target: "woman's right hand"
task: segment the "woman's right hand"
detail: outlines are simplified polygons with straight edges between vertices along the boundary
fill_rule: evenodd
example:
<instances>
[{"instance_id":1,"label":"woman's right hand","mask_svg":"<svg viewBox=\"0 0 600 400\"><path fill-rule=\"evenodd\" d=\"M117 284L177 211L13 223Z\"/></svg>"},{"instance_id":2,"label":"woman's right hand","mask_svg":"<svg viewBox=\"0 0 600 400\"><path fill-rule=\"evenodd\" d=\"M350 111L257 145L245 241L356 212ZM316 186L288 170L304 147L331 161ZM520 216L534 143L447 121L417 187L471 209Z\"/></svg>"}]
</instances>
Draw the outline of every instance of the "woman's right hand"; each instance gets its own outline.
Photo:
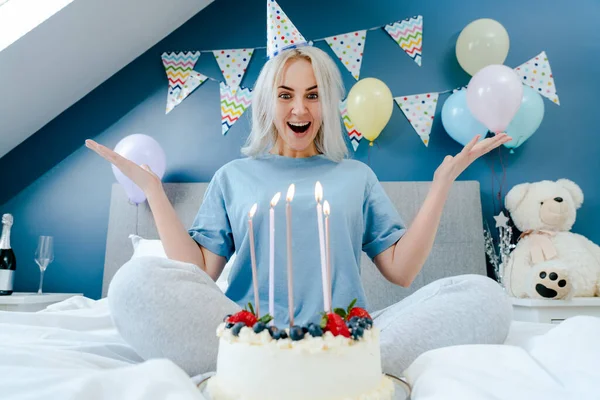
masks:
<instances>
[{"instance_id":1,"label":"woman's right hand","mask_svg":"<svg viewBox=\"0 0 600 400\"><path fill-rule=\"evenodd\" d=\"M127 159L110 149L88 138L85 143L87 147L94 151L115 166L126 176L130 179L148 196L148 193L161 187L161 179L153 172L151 170L149 166L145 165L140 166L133 162Z\"/></svg>"}]
</instances>

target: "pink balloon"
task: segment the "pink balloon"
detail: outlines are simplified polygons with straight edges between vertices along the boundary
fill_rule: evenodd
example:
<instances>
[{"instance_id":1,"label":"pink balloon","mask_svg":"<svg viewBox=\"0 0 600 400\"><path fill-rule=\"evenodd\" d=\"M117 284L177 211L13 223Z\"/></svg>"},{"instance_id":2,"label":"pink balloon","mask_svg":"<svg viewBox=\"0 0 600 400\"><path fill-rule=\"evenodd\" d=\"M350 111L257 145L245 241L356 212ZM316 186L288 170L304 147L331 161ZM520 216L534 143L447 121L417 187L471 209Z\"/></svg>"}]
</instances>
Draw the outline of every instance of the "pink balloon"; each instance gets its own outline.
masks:
<instances>
[{"instance_id":1,"label":"pink balloon","mask_svg":"<svg viewBox=\"0 0 600 400\"><path fill-rule=\"evenodd\" d=\"M508 126L520 107L523 94L523 85L518 75L509 67L502 65L490 65L478 71L471 79L468 85L466 96L467 105L473 116L483 124L491 131L495 133L503 132Z\"/></svg>"},{"instance_id":2,"label":"pink balloon","mask_svg":"<svg viewBox=\"0 0 600 400\"><path fill-rule=\"evenodd\" d=\"M151 137L143 134L133 134L122 139L116 146L114 150L115 152L139 165L146 164L158 177L162 179L166 168L166 159L164 151L158 142ZM130 201L136 204L142 203L146 198L144 192L132 181L113 165L112 170L117 180L123 187Z\"/></svg>"}]
</instances>

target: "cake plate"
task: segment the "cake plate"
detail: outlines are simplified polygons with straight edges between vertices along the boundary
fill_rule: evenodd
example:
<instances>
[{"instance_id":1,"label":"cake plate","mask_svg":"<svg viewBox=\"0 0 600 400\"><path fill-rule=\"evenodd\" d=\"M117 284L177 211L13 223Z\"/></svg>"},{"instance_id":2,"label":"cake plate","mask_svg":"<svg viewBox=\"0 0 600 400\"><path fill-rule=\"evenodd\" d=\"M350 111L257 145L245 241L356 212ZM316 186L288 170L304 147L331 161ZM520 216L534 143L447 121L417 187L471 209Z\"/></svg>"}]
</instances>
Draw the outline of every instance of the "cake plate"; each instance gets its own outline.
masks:
<instances>
[{"instance_id":1,"label":"cake plate","mask_svg":"<svg viewBox=\"0 0 600 400\"><path fill-rule=\"evenodd\" d=\"M403 379L390 374L385 374L394 384L395 391L392 400L406 400L410 399L410 395L411 391L410 387L407 382ZM207 389L207 384L210 379L214 374L214 372L210 372L212 373L205 374L202 379L197 385L201 393L207 400L211 400L210 396Z\"/></svg>"}]
</instances>

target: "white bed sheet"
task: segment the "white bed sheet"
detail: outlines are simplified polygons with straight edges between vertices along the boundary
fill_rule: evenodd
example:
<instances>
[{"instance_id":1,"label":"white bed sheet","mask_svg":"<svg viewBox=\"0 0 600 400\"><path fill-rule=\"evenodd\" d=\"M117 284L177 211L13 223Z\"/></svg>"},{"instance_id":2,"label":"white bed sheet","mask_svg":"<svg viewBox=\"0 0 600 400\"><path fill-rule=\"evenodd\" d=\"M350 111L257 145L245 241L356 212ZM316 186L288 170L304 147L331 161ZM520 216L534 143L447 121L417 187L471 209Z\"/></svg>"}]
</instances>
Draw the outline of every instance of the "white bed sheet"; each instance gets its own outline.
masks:
<instances>
[{"instance_id":1,"label":"white bed sheet","mask_svg":"<svg viewBox=\"0 0 600 400\"><path fill-rule=\"evenodd\" d=\"M144 362L118 334L110 318L106 300L95 301L77 296L36 313L0 312L0 398L8 400L59 399L113 400L118 399L138 400L179 399L203 399L193 382L180 368L170 361L158 359Z\"/></svg>"},{"instance_id":2,"label":"white bed sheet","mask_svg":"<svg viewBox=\"0 0 600 400\"><path fill-rule=\"evenodd\" d=\"M513 321L507 338L504 344L526 348L528 348L531 344L531 339L538 336L545 334L558 325L546 323L527 322L519 321Z\"/></svg>"},{"instance_id":3,"label":"white bed sheet","mask_svg":"<svg viewBox=\"0 0 600 400\"><path fill-rule=\"evenodd\" d=\"M448 347L431 351L421 355L404 373L413 390L413 399L422 400L455 399L467 400L485 399L536 400L600 400L600 369L597 364L600 359L600 318L577 316L566 320L557 326L514 322L505 345L469 345Z\"/></svg>"},{"instance_id":4,"label":"white bed sheet","mask_svg":"<svg viewBox=\"0 0 600 400\"><path fill-rule=\"evenodd\" d=\"M0 312L0 390L2 398L21 400L59 398L65 400L76 399L105 400L121 398L130 400L179 399L204 399L193 384L198 377L190 378L172 362L162 359L143 361L119 336L111 320L105 299L97 301L77 296L36 313ZM600 375L598 371L583 372L600 358L600 319L578 317L558 327L553 325L518 322L513 323L506 346L459 346L436 350L423 354L407 371L407 377L414 389L412 400L462 399L565 399L569 393L565 383L574 383L585 389L592 388L600 400L600 390L596 390ZM571 335L577 340L574 344L570 342Z\"/></svg>"}]
</instances>

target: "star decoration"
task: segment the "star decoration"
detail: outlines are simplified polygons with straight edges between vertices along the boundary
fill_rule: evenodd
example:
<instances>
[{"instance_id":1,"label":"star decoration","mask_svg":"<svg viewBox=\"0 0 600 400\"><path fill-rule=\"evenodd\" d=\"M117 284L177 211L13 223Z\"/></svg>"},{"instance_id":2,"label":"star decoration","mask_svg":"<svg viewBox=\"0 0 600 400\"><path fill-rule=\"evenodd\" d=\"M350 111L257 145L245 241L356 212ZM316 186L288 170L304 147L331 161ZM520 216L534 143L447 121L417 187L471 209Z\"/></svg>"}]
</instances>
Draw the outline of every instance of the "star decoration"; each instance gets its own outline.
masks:
<instances>
[{"instance_id":1,"label":"star decoration","mask_svg":"<svg viewBox=\"0 0 600 400\"><path fill-rule=\"evenodd\" d=\"M509 219L505 216L503 212L501 211L499 215L493 217L496 221L496 228L502 227L503 228L508 228L507 223Z\"/></svg>"}]
</instances>

